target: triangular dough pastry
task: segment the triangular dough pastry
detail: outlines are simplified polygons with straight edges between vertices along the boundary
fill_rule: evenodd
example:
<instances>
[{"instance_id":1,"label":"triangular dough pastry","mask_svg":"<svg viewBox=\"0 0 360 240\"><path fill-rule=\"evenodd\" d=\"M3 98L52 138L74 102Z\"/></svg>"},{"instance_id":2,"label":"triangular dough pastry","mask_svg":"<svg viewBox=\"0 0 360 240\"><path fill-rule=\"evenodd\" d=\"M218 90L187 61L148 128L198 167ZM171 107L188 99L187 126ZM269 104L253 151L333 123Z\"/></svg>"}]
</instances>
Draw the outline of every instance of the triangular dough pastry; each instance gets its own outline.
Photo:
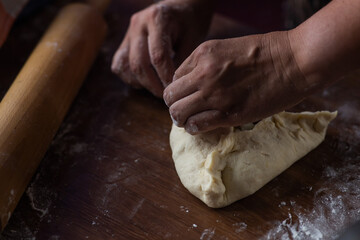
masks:
<instances>
[{"instance_id":1,"label":"triangular dough pastry","mask_svg":"<svg viewBox=\"0 0 360 240\"><path fill-rule=\"evenodd\" d=\"M322 112L310 112L294 113L282 112L262 120L254 126L242 128L231 128L230 133L226 135L218 136L206 134L193 136L187 133L183 128L179 128L173 125L170 135L170 143L177 172L183 185L194 195L210 207L217 208L226 206L255 192L321 143L324 140L328 123L336 117L337 112L320 111Z\"/></svg>"}]
</instances>

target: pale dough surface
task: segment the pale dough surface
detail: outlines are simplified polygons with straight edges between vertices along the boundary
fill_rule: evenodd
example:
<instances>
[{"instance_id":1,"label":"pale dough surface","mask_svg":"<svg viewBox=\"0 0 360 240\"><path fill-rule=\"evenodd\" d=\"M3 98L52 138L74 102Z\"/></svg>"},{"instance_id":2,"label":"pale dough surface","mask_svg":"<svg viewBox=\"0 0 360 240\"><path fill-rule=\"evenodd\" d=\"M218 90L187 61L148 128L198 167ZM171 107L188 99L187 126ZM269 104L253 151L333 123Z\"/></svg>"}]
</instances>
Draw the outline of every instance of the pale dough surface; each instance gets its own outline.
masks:
<instances>
[{"instance_id":1,"label":"pale dough surface","mask_svg":"<svg viewBox=\"0 0 360 240\"><path fill-rule=\"evenodd\" d=\"M173 158L177 172L183 185L194 195L210 207L217 208L226 206L255 192L317 146L324 140L328 124L336 117L337 112L320 111L322 112L311 112L293 113L283 112L264 119L253 126L242 128L231 128L230 134L218 136L214 134L198 135L193 136L187 133L183 128L179 128L173 125L170 135L170 143L173 154Z\"/></svg>"}]
</instances>

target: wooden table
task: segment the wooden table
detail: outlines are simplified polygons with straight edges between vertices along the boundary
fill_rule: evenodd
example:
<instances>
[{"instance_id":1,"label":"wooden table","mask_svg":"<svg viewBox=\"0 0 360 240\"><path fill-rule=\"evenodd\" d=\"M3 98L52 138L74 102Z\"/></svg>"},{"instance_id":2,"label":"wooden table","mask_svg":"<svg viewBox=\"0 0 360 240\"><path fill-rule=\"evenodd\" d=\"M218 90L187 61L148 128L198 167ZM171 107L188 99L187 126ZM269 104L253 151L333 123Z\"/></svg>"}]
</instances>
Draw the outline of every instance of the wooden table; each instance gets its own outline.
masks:
<instances>
[{"instance_id":1,"label":"wooden table","mask_svg":"<svg viewBox=\"0 0 360 240\"><path fill-rule=\"evenodd\" d=\"M165 104L144 91L131 90L110 72L111 58L125 31L131 14L146 5L144 1L137 0L130 3L116 1L105 15L110 27L108 37L88 77L71 109L0 239L260 239L317 239L333 239L337 233L360 217L360 74L355 74L344 79L335 85L309 98L293 110L339 110L339 115L329 128L326 140L321 145L253 195L222 209L210 209L189 193L181 184L175 171L168 140L171 123ZM62 4L55 2L36 15L15 26L6 44L0 52L0 90L3 95L47 26L43 23L49 22Z\"/></svg>"}]
</instances>

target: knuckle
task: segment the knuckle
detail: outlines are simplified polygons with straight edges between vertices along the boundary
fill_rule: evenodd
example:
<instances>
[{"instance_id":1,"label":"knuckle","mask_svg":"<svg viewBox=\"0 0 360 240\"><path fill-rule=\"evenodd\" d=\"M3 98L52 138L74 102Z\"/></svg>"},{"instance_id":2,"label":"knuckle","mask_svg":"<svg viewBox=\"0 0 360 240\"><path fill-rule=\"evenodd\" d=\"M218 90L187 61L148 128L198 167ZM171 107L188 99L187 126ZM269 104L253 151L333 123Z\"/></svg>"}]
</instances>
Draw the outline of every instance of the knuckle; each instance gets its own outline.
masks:
<instances>
[{"instance_id":1,"label":"knuckle","mask_svg":"<svg viewBox=\"0 0 360 240\"><path fill-rule=\"evenodd\" d=\"M203 43L199 46L197 50L197 54L203 55L206 54L210 54L212 53L214 49L216 44L215 45L216 40L211 40L207 41Z\"/></svg>"},{"instance_id":2,"label":"knuckle","mask_svg":"<svg viewBox=\"0 0 360 240\"><path fill-rule=\"evenodd\" d=\"M156 5L151 6L149 9L149 13L152 18L155 18L161 14L161 8L160 6L156 4Z\"/></svg>"},{"instance_id":3,"label":"knuckle","mask_svg":"<svg viewBox=\"0 0 360 240\"><path fill-rule=\"evenodd\" d=\"M121 73L121 69L119 65L112 65L111 67L111 71L115 74L120 74Z\"/></svg>"},{"instance_id":4,"label":"knuckle","mask_svg":"<svg viewBox=\"0 0 360 240\"><path fill-rule=\"evenodd\" d=\"M152 51L151 57L151 61L154 66L158 66L162 64L165 60L165 51L162 49L156 49Z\"/></svg>"},{"instance_id":5,"label":"knuckle","mask_svg":"<svg viewBox=\"0 0 360 240\"><path fill-rule=\"evenodd\" d=\"M181 77L179 70L176 70L174 73L173 77L173 81L175 81Z\"/></svg>"},{"instance_id":6,"label":"knuckle","mask_svg":"<svg viewBox=\"0 0 360 240\"><path fill-rule=\"evenodd\" d=\"M208 104L213 95L213 91L206 88L205 88L201 90L199 95L199 100L204 103L207 104Z\"/></svg>"},{"instance_id":7,"label":"knuckle","mask_svg":"<svg viewBox=\"0 0 360 240\"><path fill-rule=\"evenodd\" d=\"M136 60L134 60L130 62L130 68L131 72L137 75L140 75L142 72L142 68L140 62Z\"/></svg>"},{"instance_id":8,"label":"knuckle","mask_svg":"<svg viewBox=\"0 0 360 240\"><path fill-rule=\"evenodd\" d=\"M163 3L157 3L159 4L152 5L148 10L149 16L150 14L151 19L156 20L164 20L164 19L168 14L167 15L168 9L168 7Z\"/></svg>"},{"instance_id":9,"label":"knuckle","mask_svg":"<svg viewBox=\"0 0 360 240\"><path fill-rule=\"evenodd\" d=\"M203 67L203 69L204 73L208 75L212 73L217 71L218 67L218 64L214 61L212 59L208 59L208 60L204 62Z\"/></svg>"},{"instance_id":10,"label":"knuckle","mask_svg":"<svg viewBox=\"0 0 360 240\"><path fill-rule=\"evenodd\" d=\"M130 19L130 25L137 25L139 23L140 19L140 13L136 13L132 15Z\"/></svg>"},{"instance_id":11,"label":"knuckle","mask_svg":"<svg viewBox=\"0 0 360 240\"><path fill-rule=\"evenodd\" d=\"M197 55L202 55L207 54L208 50L208 46L207 45L203 43L204 44L199 45L199 46L196 50L196 55L199 56Z\"/></svg>"},{"instance_id":12,"label":"knuckle","mask_svg":"<svg viewBox=\"0 0 360 240\"><path fill-rule=\"evenodd\" d=\"M126 67L125 66L127 65L125 61L125 59L121 58L118 62L114 62L111 66L111 68L112 72L116 74L120 74L122 72L126 71Z\"/></svg>"}]
</instances>

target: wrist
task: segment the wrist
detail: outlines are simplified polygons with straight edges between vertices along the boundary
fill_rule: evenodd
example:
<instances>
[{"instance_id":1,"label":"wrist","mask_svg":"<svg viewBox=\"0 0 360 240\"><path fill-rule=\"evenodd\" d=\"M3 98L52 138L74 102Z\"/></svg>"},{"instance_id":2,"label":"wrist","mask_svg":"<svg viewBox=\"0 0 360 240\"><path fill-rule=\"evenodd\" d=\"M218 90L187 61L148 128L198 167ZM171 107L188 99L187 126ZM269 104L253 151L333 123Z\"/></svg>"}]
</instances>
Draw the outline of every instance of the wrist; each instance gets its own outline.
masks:
<instances>
[{"instance_id":1,"label":"wrist","mask_svg":"<svg viewBox=\"0 0 360 240\"><path fill-rule=\"evenodd\" d=\"M292 39L289 35L291 33L288 31L281 31L275 32L268 33L264 35L263 41L267 41L262 45L267 46L273 65L273 66L278 78L277 83L282 85L289 93L293 93L295 97L296 96L304 96L308 95L311 91L311 84L307 80L304 74L299 66L291 43Z\"/></svg>"},{"instance_id":2,"label":"wrist","mask_svg":"<svg viewBox=\"0 0 360 240\"><path fill-rule=\"evenodd\" d=\"M303 76L304 82L303 87L306 87L307 92L311 93L330 84L338 78L338 73L335 72L336 68L333 68L332 71L329 71L329 66L324 63L328 62L326 60L321 52L316 50L311 42L307 41L305 35L312 34L308 32L303 33L309 30L300 25L300 26L287 32L290 46L296 63Z\"/></svg>"}]
</instances>

